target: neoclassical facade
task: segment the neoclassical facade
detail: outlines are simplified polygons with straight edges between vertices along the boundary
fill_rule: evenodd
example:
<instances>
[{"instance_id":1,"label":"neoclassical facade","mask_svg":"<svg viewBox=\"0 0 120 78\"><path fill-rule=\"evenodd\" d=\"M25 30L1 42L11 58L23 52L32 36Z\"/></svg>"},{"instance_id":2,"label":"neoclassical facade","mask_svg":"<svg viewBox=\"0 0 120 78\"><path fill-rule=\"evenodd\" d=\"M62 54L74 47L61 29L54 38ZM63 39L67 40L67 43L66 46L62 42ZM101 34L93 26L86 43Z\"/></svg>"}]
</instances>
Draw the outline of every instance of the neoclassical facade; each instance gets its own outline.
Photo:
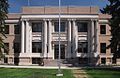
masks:
<instances>
[{"instance_id":1,"label":"neoclassical facade","mask_svg":"<svg viewBox=\"0 0 120 78\"><path fill-rule=\"evenodd\" d=\"M7 64L28 65L38 65L42 59L43 62L44 60L44 65L49 65L49 62L54 63L58 58L58 50L59 52L58 41L59 37L58 33L59 29L58 25L58 21L59 15L58 17L59 10L58 12L58 7L23 7L21 13L19 13L13 14L15 13L8 14L8 20L4 21L6 22L6 28L5 30L7 38L4 39L5 44L9 49L9 51L4 50L5 58L1 60L3 61L0 63ZM94 65L106 65L119 64L119 59L115 59L113 58L113 54L110 49L106 49L107 45L109 45L109 41L111 37L110 32L110 28L108 24L108 21L111 17L108 15L103 14L99 13L99 8L97 7L74 7L71 6L67 7L62 7L61 10L61 24L60 29L61 27L60 34L60 41L61 57L62 61L67 61L68 65L70 63L80 65L89 65L87 64Z\"/></svg>"}]
</instances>

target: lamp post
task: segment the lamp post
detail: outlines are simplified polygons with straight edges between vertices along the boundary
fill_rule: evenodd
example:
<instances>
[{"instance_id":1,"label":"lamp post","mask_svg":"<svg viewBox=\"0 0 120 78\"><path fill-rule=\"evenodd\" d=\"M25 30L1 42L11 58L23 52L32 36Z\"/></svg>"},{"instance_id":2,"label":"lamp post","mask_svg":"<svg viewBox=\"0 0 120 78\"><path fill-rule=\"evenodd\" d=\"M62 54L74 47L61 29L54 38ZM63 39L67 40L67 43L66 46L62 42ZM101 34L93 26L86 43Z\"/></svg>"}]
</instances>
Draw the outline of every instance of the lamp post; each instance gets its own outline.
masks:
<instances>
[{"instance_id":1,"label":"lamp post","mask_svg":"<svg viewBox=\"0 0 120 78\"><path fill-rule=\"evenodd\" d=\"M61 53L60 40L60 33L61 27L60 29L61 23L61 0L59 0L59 39L58 37L59 43L59 51L58 64L58 68L59 66L58 71L56 75L57 76L63 76L62 72L61 71L61 63L60 65L61 61Z\"/></svg>"}]
</instances>

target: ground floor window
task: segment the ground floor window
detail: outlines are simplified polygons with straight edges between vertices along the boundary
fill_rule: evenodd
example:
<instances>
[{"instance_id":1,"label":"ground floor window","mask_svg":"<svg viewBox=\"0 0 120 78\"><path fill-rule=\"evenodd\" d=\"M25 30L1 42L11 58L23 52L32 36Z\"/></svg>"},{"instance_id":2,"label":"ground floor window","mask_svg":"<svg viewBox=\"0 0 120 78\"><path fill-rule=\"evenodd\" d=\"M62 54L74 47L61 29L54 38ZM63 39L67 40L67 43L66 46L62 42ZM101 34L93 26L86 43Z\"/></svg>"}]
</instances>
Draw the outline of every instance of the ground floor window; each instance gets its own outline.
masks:
<instances>
[{"instance_id":1,"label":"ground floor window","mask_svg":"<svg viewBox=\"0 0 120 78\"><path fill-rule=\"evenodd\" d=\"M116 64L116 58L112 58L112 64Z\"/></svg>"},{"instance_id":2,"label":"ground floor window","mask_svg":"<svg viewBox=\"0 0 120 78\"><path fill-rule=\"evenodd\" d=\"M14 59L14 64L17 65L19 64L19 59L20 58L16 57Z\"/></svg>"},{"instance_id":3,"label":"ground floor window","mask_svg":"<svg viewBox=\"0 0 120 78\"><path fill-rule=\"evenodd\" d=\"M32 42L32 53L42 53L42 42Z\"/></svg>"},{"instance_id":4,"label":"ground floor window","mask_svg":"<svg viewBox=\"0 0 120 78\"><path fill-rule=\"evenodd\" d=\"M20 43L14 43L14 53L20 53Z\"/></svg>"},{"instance_id":5,"label":"ground floor window","mask_svg":"<svg viewBox=\"0 0 120 78\"><path fill-rule=\"evenodd\" d=\"M9 54L9 43L4 43L5 46L4 51L5 54Z\"/></svg>"},{"instance_id":6,"label":"ground floor window","mask_svg":"<svg viewBox=\"0 0 120 78\"><path fill-rule=\"evenodd\" d=\"M8 63L8 58L6 56L4 59L4 63Z\"/></svg>"},{"instance_id":7,"label":"ground floor window","mask_svg":"<svg viewBox=\"0 0 120 78\"><path fill-rule=\"evenodd\" d=\"M106 64L106 58L101 58L101 64Z\"/></svg>"}]
</instances>

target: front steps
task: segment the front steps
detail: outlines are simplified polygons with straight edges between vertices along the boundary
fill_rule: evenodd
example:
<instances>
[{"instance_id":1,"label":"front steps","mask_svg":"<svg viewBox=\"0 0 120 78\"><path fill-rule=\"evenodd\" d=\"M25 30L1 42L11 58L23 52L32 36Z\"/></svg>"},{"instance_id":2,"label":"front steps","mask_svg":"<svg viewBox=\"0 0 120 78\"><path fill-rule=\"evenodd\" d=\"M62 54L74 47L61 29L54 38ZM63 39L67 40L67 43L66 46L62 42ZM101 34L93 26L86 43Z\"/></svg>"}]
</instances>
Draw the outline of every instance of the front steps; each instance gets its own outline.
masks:
<instances>
[{"instance_id":1,"label":"front steps","mask_svg":"<svg viewBox=\"0 0 120 78\"><path fill-rule=\"evenodd\" d=\"M56 60L50 59L44 59L44 66L58 66L58 60L54 59ZM67 66L69 67L74 66L72 65L74 64L70 63L64 59L61 59L61 66Z\"/></svg>"}]
</instances>

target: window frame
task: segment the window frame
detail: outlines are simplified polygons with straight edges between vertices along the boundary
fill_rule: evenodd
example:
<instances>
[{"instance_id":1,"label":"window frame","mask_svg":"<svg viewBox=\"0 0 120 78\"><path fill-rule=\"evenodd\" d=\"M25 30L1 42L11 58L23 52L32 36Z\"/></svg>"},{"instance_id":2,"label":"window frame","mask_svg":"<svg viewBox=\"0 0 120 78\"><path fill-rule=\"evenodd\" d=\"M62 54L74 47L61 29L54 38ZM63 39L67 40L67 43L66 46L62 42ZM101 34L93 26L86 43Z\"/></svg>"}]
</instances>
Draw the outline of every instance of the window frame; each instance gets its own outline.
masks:
<instances>
[{"instance_id":1,"label":"window frame","mask_svg":"<svg viewBox=\"0 0 120 78\"><path fill-rule=\"evenodd\" d=\"M39 32L39 33L42 33L43 32L43 22L32 22L32 32L35 33ZM35 25L36 26L36 28L34 28L34 24L37 24L37 25ZM37 30L38 28L39 30ZM40 24L38 25L38 24Z\"/></svg>"},{"instance_id":2,"label":"window frame","mask_svg":"<svg viewBox=\"0 0 120 78\"><path fill-rule=\"evenodd\" d=\"M77 22L77 31L80 32L88 32L88 23L86 22Z\"/></svg>"},{"instance_id":3,"label":"window frame","mask_svg":"<svg viewBox=\"0 0 120 78\"><path fill-rule=\"evenodd\" d=\"M14 34L20 34L20 25L16 24L15 26L14 24Z\"/></svg>"},{"instance_id":4,"label":"window frame","mask_svg":"<svg viewBox=\"0 0 120 78\"><path fill-rule=\"evenodd\" d=\"M42 42L36 42L32 42L32 53L38 53L42 53ZM39 45L36 49L35 44L37 43L37 46L39 43ZM37 51L38 49L38 52ZM39 52L39 50L40 50L40 51Z\"/></svg>"},{"instance_id":5,"label":"window frame","mask_svg":"<svg viewBox=\"0 0 120 78\"><path fill-rule=\"evenodd\" d=\"M106 43L100 43L100 53L106 53ZM105 49L102 48L105 47Z\"/></svg>"},{"instance_id":6,"label":"window frame","mask_svg":"<svg viewBox=\"0 0 120 78\"><path fill-rule=\"evenodd\" d=\"M100 34L106 34L106 25L105 24L101 24L100 27Z\"/></svg>"},{"instance_id":7,"label":"window frame","mask_svg":"<svg viewBox=\"0 0 120 78\"><path fill-rule=\"evenodd\" d=\"M10 26L9 25L5 25L4 33L7 34L9 34L10 28ZM7 29L7 27L8 27L8 28Z\"/></svg>"},{"instance_id":8,"label":"window frame","mask_svg":"<svg viewBox=\"0 0 120 78\"><path fill-rule=\"evenodd\" d=\"M62 29L64 30L60 30L60 32L66 32L66 22L65 21L61 21L61 24L60 29ZM57 21L55 21L54 24L54 32L59 32L59 22ZM63 22L63 26L62 24ZM57 27L56 28L56 26L57 26ZM56 31L56 29L57 29L57 30Z\"/></svg>"}]
</instances>

